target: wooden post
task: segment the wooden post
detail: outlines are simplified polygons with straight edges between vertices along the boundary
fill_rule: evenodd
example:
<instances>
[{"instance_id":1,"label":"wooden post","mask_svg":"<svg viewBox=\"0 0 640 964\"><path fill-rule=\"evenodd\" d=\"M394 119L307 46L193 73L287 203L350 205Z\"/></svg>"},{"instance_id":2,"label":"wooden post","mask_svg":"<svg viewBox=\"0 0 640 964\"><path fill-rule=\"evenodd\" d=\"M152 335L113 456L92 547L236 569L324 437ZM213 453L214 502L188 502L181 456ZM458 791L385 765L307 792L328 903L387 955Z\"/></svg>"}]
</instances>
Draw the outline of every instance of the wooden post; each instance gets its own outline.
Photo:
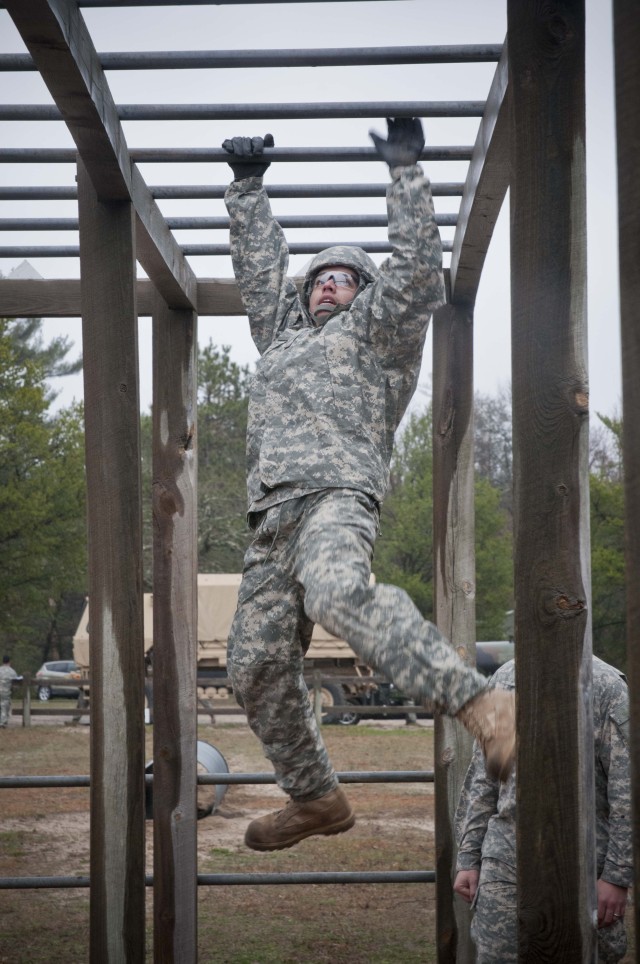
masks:
<instances>
[{"instance_id":1,"label":"wooden post","mask_svg":"<svg viewBox=\"0 0 640 964\"><path fill-rule=\"evenodd\" d=\"M82 161L77 162L80 231L86 455L88 497L91 699L91 827L90 962L143 962L145 958L145 900L144 857L145 835L144 784L142 531L137 330L133 210L129 201L99 201Z\"/></svg>"},{"instance_id":2,"label":"wooden post","mask_svg":"<svg viewBox=\"0 0 640 964\"><path fill-rule=\"evenodd\" d=\"M623 396L623 449L625 473L626 595L627 601L627 670L629 682L634 851L636 960L640 960L640 900L637 893L640 880L640 742L638 735L640 724L640 590L638 575L640 571L640 380L640 276L637 269L640 259L640 192L637 176L637 166L640 153L640 115L637 108L640 95L640 66L638 60L640 45L640 8L635 0L614 0L614 24L618 175L618 217Z\"/></svg>"},{"instance_id":3,"label":"wooden post","mask_svg":"<svg viewBox=\"0 0 640 964\"><path fill-rule=\"evenodd\" d=\"M435 314L433 324L434 385L433 398L434 569L434 612L437 625L469 664L475 666L475 544L473 433L473 313L468 306L446 305ZM454 900L452 886L455 869L456 851L453 820L463 780L471 757L472 739L465 729L449 717L437 715L435 721L436 899L438 961L462 964L475 960L474 948L469 935L469 908L459 899Z\"/></svg>"},{"instance_id":4,"label":"wooden post","mask_svg":"<svg viewBox=\"0 0 640 964\"><path fill-rule=\"evenodd\" d=\"M28 673L23 676L23 710L22 727L31 727L31 677Z\"/></svg>"},{"instance_id":5,"label":"wooden post","mask_svg":"<svg viewBox=\"0 0 640 964\"><path fill-rule=\"evenodd\" d=\"M313 676L313 703L315 719L318 727L322 727L322 700L321 677L320 669L315 669Z\"/></svg>"},{"instance_id":6,"label":"wooden post","mask_svg":"<svg viewBox=\"0 0 640 964\"><path fill-rule=\"evenodd\" d=\"M509 87L513 112L511 147L511 241L515 566L515 635L518 744L517 761L517 845L520 961L574 964L596 961L594 806L594 757L592 728L589 533L587 340L586 319L586 214L584 74L584 3L579 0L549 0L545 5L508 0Z\"/></svg>"},{"instance_id":7,"label":"wooden post","mask_svg":"<svg viewBox=\"0 0 640 964\"><path fill-rule=\"evenodd\" d=\"M158 294L155 301L153 317L153 512L154 534L153 636L154 646L153 701L154 723L154 961L190 964L197 959L197 589L197 522L196 499L197 472L196 421L197 361L197 318L191 310L170 310Z\"/></svg>"}]
</instances>

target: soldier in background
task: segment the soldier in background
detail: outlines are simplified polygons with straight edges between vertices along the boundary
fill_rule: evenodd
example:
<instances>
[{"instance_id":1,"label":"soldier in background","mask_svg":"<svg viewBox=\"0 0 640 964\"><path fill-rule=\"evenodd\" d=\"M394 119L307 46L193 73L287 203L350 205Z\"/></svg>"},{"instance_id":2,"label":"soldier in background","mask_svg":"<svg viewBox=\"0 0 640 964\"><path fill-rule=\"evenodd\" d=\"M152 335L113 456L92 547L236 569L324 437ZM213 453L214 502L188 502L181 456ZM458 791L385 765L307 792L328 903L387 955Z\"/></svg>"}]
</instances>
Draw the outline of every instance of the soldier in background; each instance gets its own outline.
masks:
<instances>
[{"instance_id":1,"label":"soldier in background","mask_svg":"<svg viewBox=\"0 0 640 964\"><path fill-rule=\"evenodd\" d=\"M20 678L11 665L11 659L9 655L4 655L0 669L0 727L6 728L11 712L12 681Z\"/></svg>"},{"instance_id":2,"label":"soldier in background","mask_svg":"<svg viewBox=\"0 0 640 964\"><path fill-rule=\"evenodd\" d=\"M514 771L508 781L501 785L487 774L482 754L476 745L465 780L456 815L456 832L459 848L454 891L475 907L471 933L477 949L477 964L517 964L516 831L516 780ZM598 961L613 964L624 957L626 950L624 919L628 888L631 884L633 871L632 852L628 689L623 675L597 657L593 657L593 718L595 759L598 931ZM513 690L515 686L515 664L513 659L501 667L492 678L496 684Z\"/></svg>"},{"instance_id":3,"label":"soldier in background","mask_svg":"<svg viewBox=\"0 0 640 964\"><path fill-rule=\"evenodd\" d=\"M425 143L419 119L388 120L388 139L371 134L380 158L389 165L392 181L386 193L392 254L379 269L362 249L347 245L333 246L313 258L300 294L288 274L288 248L281 229L274 219L261 177L270 164L262 152L274 139L237 137L223 142L235 178L226 192L233 266L254 341L260 353L250 397L247 445L249 524L256 534L246 554L237 610L229 637L227 666L235 693L274 768L279 786L291 797L285 809L251 822L244 839L249 848L265 851L290 847L311 834L335 834L349 829L356 819L334 772L315 721L303 676L303 658L315 623L348 642L361 660L384 674L418 703L427 700L463 723L483 743L492 772L505 778L515 757L513 694L487 688L487 679L463 663L432 623L425 621L406 593L392 586L370 585L371 564L381 505L387 490L394 433L416 388L430 315L444 300L441 247L429 182L417 162Z\"/></svg>"}]
</instances>

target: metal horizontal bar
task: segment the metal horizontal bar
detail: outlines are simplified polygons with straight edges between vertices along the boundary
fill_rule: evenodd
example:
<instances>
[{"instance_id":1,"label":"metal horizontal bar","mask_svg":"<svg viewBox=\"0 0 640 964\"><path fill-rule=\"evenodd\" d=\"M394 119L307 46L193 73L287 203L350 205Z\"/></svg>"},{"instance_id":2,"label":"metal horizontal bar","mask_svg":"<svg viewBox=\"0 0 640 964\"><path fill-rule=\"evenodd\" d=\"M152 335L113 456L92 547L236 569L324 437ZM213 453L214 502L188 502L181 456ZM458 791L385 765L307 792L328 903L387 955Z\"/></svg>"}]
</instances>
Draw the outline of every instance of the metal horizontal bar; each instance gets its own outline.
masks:
<instances>
[{"instance_id":1,"label":"metal horizontal bar","mask_svg":"<svg viewBox=\"0 0 640 964\"><path fill-rule=\"evenodd\" d=\"M102 8L134 7L155 6L178 6L183 0L78 0L77 7ZM211 5L261 4L266 0L188 0L188 6ZM297 3L318 2L318 0L273 0L279 3ZM352 2L352 0L319 0L324 3L339 2ZM0 9L5 7L4 2L0 2Z\"/></svg>"},{"instance_id":2,"label":"metal horizontal bar","mask_svg":"<svg viewBox=\"0 0 640 964\"><path fill-rule=\"evenodd\" d=\"M0 248L0 258L27 258L32 257L52 258L80 257L79 246L5 246ZM292 242L288 244L289 252L293 254L314 254L334 245L353 244L368 253L390 253L393 247L387 242L372 242L368 241L354 242L346 242L342 240L328 240L316 242ZM183 255L188 256L228 256L230 252L230 246L226 244L191 244L180 245ZM452 248L452 242L442 241L442 248L443 252L450 252Z\"/></svg>"},{"instance_id":3,"label":"metal horizontal bar","mask_svg":"<svg viewBox=\"0 0 640 964\"><path fill-rule=\"evenodd\" d=\"M275 218L282 228L380 227L388 227L387 215L357 215L302 215L280 216ZM0 218L0 231L77 231L79 227L78 218ZM230 225L230 217L166 217L166 223L169 228L175 230L228 230ZM442 213L436 215L436 223L441 226L455 226L457 218L455 213Z\"/></svg>"},{"instance_id":4,"label":"metal horizontal bar","mask_svg":"<svg viewBox=\"0 0 640 964\"><path fill-rule=\"evenodd\" d=\"M318 147L314 148L279 148L267 149L264 153L264 159L270 162L381 162L375 148L361 147L336 147L328 148ZM229 154L221 148L132 148L129 152L130 159L137 163L229 163ZM0 148L0 163L76 163L77 151L73 148ZM421 161L469 161L472 153L471 146L440 146L424 148L420 156Z\"/></svg>"},{"instance_id":5,"label":"metal horizontal bar","mask_svg":"<svg viewBox=\"0 0 640 964\"><path fill-rule=\"evenodd\" d=\"M434 783L433 771L350 771L336 773L340 783L349 784L360 783L364 784L385 783L395 784L416 783ZM198 774L197 783L203 785L261 784L276 783L275 776L268 774L246 773L219 773L215 774Z\"/></svg>"},{"instance_id":6,"label":"metal horizontal bar","mask_svg":"<svg viewBox=\"0 0 640 964\"><path fill-rule=\"evenodd\" d=\"M382 871L376 872L356 871L344 872L308 872L272 873L218 874L197 874L198 886L245 885L312 884L403 884L434 883L436 878L435 871Z\"/></svg>"},{"instance_id":7,"label":"metal horizontal bar","mask_svg":"<svg viewBox=\"0 0 640 964\"><path fill-rule=\"evenodd\" d=\"M264 185L270 198L385 197L388 184L382 183L359 184L342 184ZM0 200L70 200L77 199L77 188L72 186L29 186L20 187L8 186L0 186ZM149 189L154 199L223 199L229 184L222 185L152 185ZM463 182L442 182L431 184L433 196L462 196L464 186Z\"/></svg>"},{"instance_id":8,"label":"metal horizontal bar","mask_svg":"<svg viewBox=\"0 0 640 964\"><path fill-rule=\"evenodd\" d=\"M300 49L252 50L102 52L97 55L104 70L199 69L274 67L362 66L389 65L498 62L503 44L477 44L473 45L449 45ZM0 57L0 71L28 71L36 69L29 54L5 54Z\"/></svg>"},{"instance_id":9,"label":"metal horizontal bar","mask_svg":"<svg viewBox=\"0 0 640 964\"><path fill-rule=\"evenodd\" d=\"M197 886L324 884L403 884L434 883L436 878L435 871L392 871L366 872L360 871L346 872L337 872L247 873L241 874L197 874ZM0 890L83 888L90 888L90 876L63 877L0 877ZM153 886L153 875L145 875L145 884L148 888Z\"/></svg>"},{"instance_id":10,"label":"metal horizontal bar","mask_svg":"<svg viewBox=\"0 0 640 964\"><path fill-rule=\"evenodd\" d=\"M405 117L482 117L484 110L484 101L403 102L301 103L246 104L130 104L117 106L117 115L121 121L217 120L366 118ZM63 116L56 105L26 105L2 104L0 108L0 121L61 121Z\"/></svg>"},{"instance_id":11,"label":"metal horizontal bar","mask_svg":"<svg viewBox=\"0 0 640 964\"><path fill-rule=\"evenodd\" d=\"M287 244L290 254L315 254L329 247L348 244L359 247L367 253L390 253L393 249L387 241L380 242L370 241L348 242L341 240L325 240L317 242L291 242ZM212 255L221 256L230 254L230 245L189 245L185 244L181 246L184 256L195 256ZM442 249L445 253L451 250L452 242L442 241ZM1 256L4 249L0 249ZM21 255L13 255L14 258Z\"/></svg>"},{"instance_id":12,"label":"metal horizontal bar","mask_svg":"<svg viewBox=\"0 0 640 964\"><path fill-rule=\"evenodd\" d=\"M380 783L432 783L434 779L433 771L346 771L336 773L340 783L348 784L361 783L365 784ZM0 776L0 789L17 789L70 787L85 788L90 786L90 775L21 775L19 776ZM198 785L267 785L277 783L274 774L245 772L237 773L197 774ZM153 784L153 773L145 773L146 784Z\"/></svg>"}]
</instances>

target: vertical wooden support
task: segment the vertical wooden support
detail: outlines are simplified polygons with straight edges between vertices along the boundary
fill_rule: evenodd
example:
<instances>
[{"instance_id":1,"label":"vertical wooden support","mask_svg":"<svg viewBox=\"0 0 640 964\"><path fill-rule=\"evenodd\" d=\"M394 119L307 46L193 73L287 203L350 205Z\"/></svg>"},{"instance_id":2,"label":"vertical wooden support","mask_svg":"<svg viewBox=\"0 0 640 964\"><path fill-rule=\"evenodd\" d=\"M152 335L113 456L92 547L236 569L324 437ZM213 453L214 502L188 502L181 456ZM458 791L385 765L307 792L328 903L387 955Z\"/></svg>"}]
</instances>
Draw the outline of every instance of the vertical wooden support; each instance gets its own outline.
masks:
<instances>
[{"instance_id":1,"label":"vertical wooden support","mask_svg":"<svg viewBox=\"0 0 640 964\"><path fill-rule=\"evenodd\" d=\"M586 325L586 216L584 70L584 1L550 0L543 4L508 0L509 83L513 108L511 154L511 271L513 392L515 567L515 630L518 745L517 764L517 843L520 961L577 963L595 961L594 755L592 730L589 532L587 337Z\"/></svg>"},{"instance_id":2,"label":"vertical wooden support","mask_svg":"<svg viewBox=\"0 0 640 964\"><path fill-rule=\"evenodd\" d=\"M130 202L99 202L82 162L78 163L87 486L88 494L91 696L91 823L90 962L143 962L145 958L144 801L144 680L142 564L142 533L135 255L133 210Z\"/></svg>"},{"instance_id":3,"label":"vertical wooden support","mask_svg":"<svg viewBox=\"0 0 640 964\"><path fill-rule=\"evenodd\" d=\"M197 732L196 686L197 670L197 568L196 453L197 317L189 310L170 310L158 294L154 302L153 323L153 464L154 578L153 595L154 769L153 809L154 825L154 961L190 964L197 960L197 756L196 752Z\"/></svg>"},{"instance_id":4,"label":"vertical wooden support","mask_svg":"<svg viewBox=\"0 0 640 964\"><path fill-rule=\"evenodd\" d=\"M465 306L446 305L435 314L433 324L434 354L433 427L434 542L434 606L436 623L466 661L475 666L475 544L473 432L473 311ZM453 820L462 784L471 755L472 740L468 733L451 718L437 715L435 725L436 889L438 963L457 962L461 964L476 960L469 934L470 911L462 901L454 900L452 888L456 854Z\"/></svg>"},{"instance_id":5,"label":"vertical wooden support","mask_svg":"<svg viewBox=\"0 0 640 964\"><path fill-rule=\"evenodd\" d=\"M24 674L23 683L23 710L22 727L31 727L31 675L27 673L28 674Z\"/></svg>"},{"instance_id":6,"label":"vertical wooden support","mask_svg":"<svg viewBox=\"0 0 640 964\"><path fill-rule=\"evenodd\" d=\"M617 127L619 257L623 392L623 447L625 475L627 634L627 668L629 681L634 850L635 880L640 883L640 724L640 558L640 274L640 190L637 173L638 159L640 155L640 64L638 60L640 45L640 8L636 0L614 0L614 29ZM640 961L640 901L636 883L635 912L636 960Z\"/></svg>"}]
</instances>

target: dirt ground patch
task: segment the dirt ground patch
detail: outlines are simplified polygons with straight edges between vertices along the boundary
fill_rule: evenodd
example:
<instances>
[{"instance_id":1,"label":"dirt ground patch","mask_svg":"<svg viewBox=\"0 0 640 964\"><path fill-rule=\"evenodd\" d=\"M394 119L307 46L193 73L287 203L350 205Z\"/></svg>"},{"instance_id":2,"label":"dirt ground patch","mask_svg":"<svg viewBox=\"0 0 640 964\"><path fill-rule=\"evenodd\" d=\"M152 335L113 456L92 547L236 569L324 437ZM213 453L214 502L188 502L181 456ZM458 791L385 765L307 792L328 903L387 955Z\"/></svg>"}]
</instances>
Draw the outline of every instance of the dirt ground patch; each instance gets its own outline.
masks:
<instances>
[{"instance_id":1,"label":"dirt ground patch","mask_svg":"<svg viewBox=\"0 0 640 964\"><path fill-rule=\"evenodd\" d=\"M200 887L198 897L198 961L203 964L428 964L435 961L435 888L433 884L280 885ZM346 788L358 817L351 832L328 838L310 838L291 850L259 855L244 847L243 836L249 820L279 806L285 799L275 785L229 786L217 812L198 822L198 869L200 873L415 870L429 870L435 867L432 784L352 784ZM3 789L0 824L0 876L88 875L89 869L89 789ZM89 899L87 889L3 891L0 901L0 964L50 964L89 961ZM333 763L338 770L428 770L433 768L433 727L428 724L409 726L399 723L322 728ZM89 773L89 726L67 727L53 724L24 729L16 725L1 734L0 769L3 774ZM214 745L224 757L231 772L263 772L271 770L246 724L202 725L198 737ZM153 960L153 896L148 890L146 961ZM147 868L153 872L152 824L147 822ZM152 727L147 727L147 761L153 758Z\"/></svg>"},{"instance_id":2,"label":"dirt ground patch","mask_svg":"<svg viewBox=\"0 0 640 964\"><path fill-rule=\"evenodd\" d=\"M435 959L433 940L435 891L433 884L277 885L260 886L200 887L198 898L198 959L201 964L295 964L302 962L427 964ZM350 870L433 870L433 787L428 784L355 784L346 788L359 819L351 832L336 837L311 839L290 850L272 854L254 854L242 844L248 821L279 806L285 799L276 786L229 786L217 812L198 822L198 868L200 873L296 872ZM89 869L89 792L86 788L3 790L0 827L0 876L88 875ZM0 903L0 964L39 964L88 960L89 891L73 889L4 891ZM324 727L324 736L337 770L432 769L433 733L431 725L361 725L357 727ZM89 726L69 727L53 724L24 729L14 726L2 734L1 770L5 774L89 773ZM198 735L221 751L231 772L271 771L247 725L202 726ZM148 895L147 961L152 961L152 895ZM147 822L147 867L151 873L153 864L152 824ZM147 727L147 760L153 759L152 727Z\"/></svg>"}]
</instances>

